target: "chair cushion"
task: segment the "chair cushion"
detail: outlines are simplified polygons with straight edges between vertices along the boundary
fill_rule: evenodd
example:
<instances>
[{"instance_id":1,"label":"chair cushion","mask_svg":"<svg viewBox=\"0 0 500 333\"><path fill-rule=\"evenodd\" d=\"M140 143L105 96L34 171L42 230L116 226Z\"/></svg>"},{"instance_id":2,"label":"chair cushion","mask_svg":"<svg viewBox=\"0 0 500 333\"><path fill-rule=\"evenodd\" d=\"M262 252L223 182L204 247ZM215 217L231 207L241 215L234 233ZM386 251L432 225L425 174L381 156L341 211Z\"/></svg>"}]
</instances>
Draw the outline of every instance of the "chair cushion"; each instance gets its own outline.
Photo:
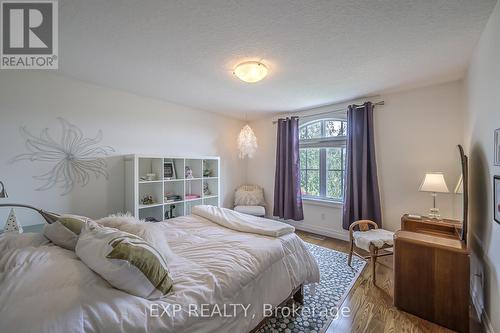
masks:
<instances>
[{"instance_id":1,"label":"chair cushion","mask_svg":"<svg viewBox=\"0 0 500 333\"><path fill-rule=\"evenodd\" d=\"M383 229L372 229L368 231L355 231L353 234L354 241L356 246L364 250L369 251L370 244L373 244L375 247L380 248L384 246L384 244L392 246L393 244L393 239L394 233Z\"/></svg>"},{"instance_id":2,"label":"chair cushion","mask_svg":"<svg viewBox=\"0 0 500 333\"><path fill-rule=\"evenodd\" d=\"M257 216L265 216L265 208L262 206L246 206L240 205L240 206L233 207L235 211L246 214Z\"/></svg>"}]
</instances>

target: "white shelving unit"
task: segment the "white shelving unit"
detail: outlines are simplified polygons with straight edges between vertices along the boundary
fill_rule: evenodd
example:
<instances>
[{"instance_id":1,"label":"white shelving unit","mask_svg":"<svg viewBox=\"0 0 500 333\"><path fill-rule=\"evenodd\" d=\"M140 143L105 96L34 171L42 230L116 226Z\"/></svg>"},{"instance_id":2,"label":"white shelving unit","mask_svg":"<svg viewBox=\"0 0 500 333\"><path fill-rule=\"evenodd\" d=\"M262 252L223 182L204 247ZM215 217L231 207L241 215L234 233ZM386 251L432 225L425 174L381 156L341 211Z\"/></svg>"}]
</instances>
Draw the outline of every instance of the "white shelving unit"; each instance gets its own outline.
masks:
<instances>
[{"instance_id":1,"label":"white shelving unit","mask_svg":"<svg viewBox=\"0 0 500 333\"><path fill-rule=\"evenodd\" d=\"M220 158L207 156L197 157L167 157L157 156L127 155L125 159L125 175L126 209L136 217L142 219L154 219L160 221L170 218L190 214L192 207L202 204L220 206ZM165 163L174 163L175 177L165 178ZM185 166L190 167L193 172L193 178L185 178ZM145 196L152 196L153 204L142 204ZM166 199L167 195L175 195L179 196L178 200L171 202ZM204 184L208 185L209 194L204 193ZM147 174L154 174L153 179L148 179Z\"/></svg>"}]
</instances>

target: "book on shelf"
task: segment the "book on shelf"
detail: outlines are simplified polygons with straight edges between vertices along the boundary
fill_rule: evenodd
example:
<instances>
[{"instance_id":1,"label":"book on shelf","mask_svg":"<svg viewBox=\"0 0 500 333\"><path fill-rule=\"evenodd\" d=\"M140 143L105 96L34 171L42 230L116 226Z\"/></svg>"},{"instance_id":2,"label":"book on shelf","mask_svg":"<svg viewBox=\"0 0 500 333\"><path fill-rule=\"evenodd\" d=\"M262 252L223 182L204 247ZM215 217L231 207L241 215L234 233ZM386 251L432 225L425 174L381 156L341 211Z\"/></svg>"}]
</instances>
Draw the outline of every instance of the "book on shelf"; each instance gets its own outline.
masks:
<instances>
[{"instance_id":1,"label":"book on shelf","mask_svg":"<svg viewBox=\"0 0 500 333\"><path fill-rule=\"evenodd\" d=\"M169 203L173 202L182 201L182 197L179 195L171 193L166 193L164 197L164 201L165 203Z\"/></svg>"}]
</instances>

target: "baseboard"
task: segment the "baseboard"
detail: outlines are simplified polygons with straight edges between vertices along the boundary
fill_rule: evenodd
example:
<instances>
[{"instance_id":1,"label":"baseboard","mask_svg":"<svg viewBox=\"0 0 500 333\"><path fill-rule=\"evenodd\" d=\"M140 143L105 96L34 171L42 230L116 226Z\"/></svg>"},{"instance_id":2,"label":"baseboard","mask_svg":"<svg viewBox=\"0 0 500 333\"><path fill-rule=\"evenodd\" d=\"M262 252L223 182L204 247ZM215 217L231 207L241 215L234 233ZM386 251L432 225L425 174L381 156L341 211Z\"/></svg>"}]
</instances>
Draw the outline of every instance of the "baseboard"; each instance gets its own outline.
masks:
<instances>
[{"instance_id":1,"label":"baseboard","mask_svg":"<svg viewBox=\"0 0 500 333\"><path fill-rule=\"evenodd\" d=\"M488 315L484 308L483 296L481 292L484 284L484 272L483 267L480 271L476 272L472 272L471 287L470 285L472 304L477 316L479 319L483 328L484 332L489 333L495 333L495 331ZM484 263L486 259L485 259L483 251L483 245L482 241L475 233L471 232L470 235L470 241L469 243L472 250L471 259L476 258L480 263ZM478 284L477 278L481 278Z\"/></svg>"},{"instance_id":2,"label":"baseboard","mask_svg":"<svg viewBox=\"0 0 500 333\"><path fill-rule=\"evenodd\" d=\"M479 318L485 332L488 333L495 333L495 332L492 325L487 313L484 310L482 303L476 290L476 289L471 286L471 292L472 304L476 313L477 317Z\"/></svg>"},{"instance_id":3,"label":"baseboard","mask_svg":"<svg viewBox=\"0 0 500 333\"><path fill-rule=\"evenodd\" d=\"M472 280L470 285L471 295L472 304L478 318L480 318L483 311L479 296L478 295L477 290L474 285L473 282L475 280Z\"/></svg>"},{"instance_id":4,"label":"baseboard","mask_svg":"<svg viewBox=\"0 0 500 333\"><path fill-rule=\"evenodd\" d=\"M296 229L316 234L333 238L342 240L347 241L349 240L348 232L347 231L343 232L337 231L322 227L318 226L305 225L305 224L298 222L292 222L288 221L286 222L292 225L296 228Z\"/></svg>"}]
</instances>

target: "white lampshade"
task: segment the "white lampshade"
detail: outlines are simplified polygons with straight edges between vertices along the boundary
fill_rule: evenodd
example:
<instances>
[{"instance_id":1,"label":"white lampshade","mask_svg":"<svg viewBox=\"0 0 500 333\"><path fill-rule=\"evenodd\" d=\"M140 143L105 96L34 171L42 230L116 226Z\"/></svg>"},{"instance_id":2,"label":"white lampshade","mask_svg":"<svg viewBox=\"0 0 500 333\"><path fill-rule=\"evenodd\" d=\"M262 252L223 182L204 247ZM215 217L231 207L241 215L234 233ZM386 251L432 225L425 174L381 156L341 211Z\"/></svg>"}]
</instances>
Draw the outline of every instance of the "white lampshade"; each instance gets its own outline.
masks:
<instances>
[{"instance_id":1,"label":"white lampshade","mask_svg":"<svg viewBox=\"0 0 500 333\"><path fill-rule=\"evenodd\" d=\"M446 184L443 173L439 172L435 172L431 173L426 173L423 181L419 189L419 191L425 192L442 193L449 193L449 190Z\"/></svg>"},{"instance_id":2,"label":"white lampshade","mask_svg":"<svg viewBox=\"0 0 500 333\"><path fill-rule=\"evenodd\" d=\"M241 130L237 140L237 144L239 151L239 156L242 160L246 156L252 159L258 147L257 139L253 131L249 125L245 125Z\"/></svg>"},{"instance_id":3,"label":"white lampshade","mask_svg":"<svg viewBox=\"0 0 500 333\"><path fill-rule=\"evenodd\" d=\"M4 185L2 181L0 181L0 198L8 198L8 195Z\"/></svg>"}]
</instances>

